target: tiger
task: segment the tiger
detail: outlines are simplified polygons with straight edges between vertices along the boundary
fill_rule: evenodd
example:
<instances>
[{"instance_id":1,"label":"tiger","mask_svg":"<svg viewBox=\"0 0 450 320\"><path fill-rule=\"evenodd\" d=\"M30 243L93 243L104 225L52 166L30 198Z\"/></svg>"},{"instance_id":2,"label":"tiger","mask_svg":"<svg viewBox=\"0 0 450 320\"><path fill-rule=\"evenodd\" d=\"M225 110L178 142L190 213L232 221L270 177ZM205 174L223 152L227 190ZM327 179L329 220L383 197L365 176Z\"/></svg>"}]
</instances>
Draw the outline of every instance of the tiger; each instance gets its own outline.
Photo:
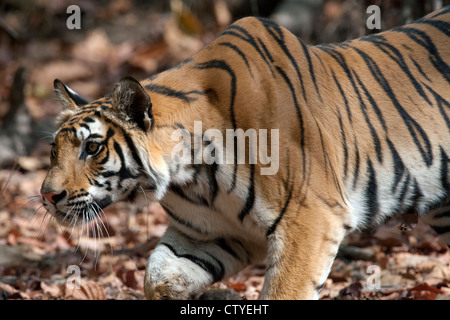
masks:
<instances>
[{"instance_id":1,"label":"tiger","mask_svg":"<svg viewBox=\"0 0 450 320\"><path fill-rule=\"evenodd\" d=\"M245 17L228 26L217 38L182 63L141 81L129 76L118 81L111 93L90 103L58 79L54 81L56 95L62 106L52 138L51 164L40 190L45 208L62 225L73 226L98 219L105 208L116 202L148 203L157 200L168 215L167 229L150 255L145 269L144 290L147 299L190 299L216 282L228 279L250 265L263 262L267 268L259 299L318 299L343 239L349 234L375 227L390 218L413 214L427 221L446 244L450 244L450 38L450 10L447 6L409 24L341 43L308 45L285 28L266 18ZM251 157L250 129L262 144L256 147L266 152L266 157ZM224 136L231 147L224 149L218 133ZM197 161L195 151L202 147L204 158ZM245 132L240 144L231 144L240 138L238 132ZM216 161L219 153L229 161ZM265 130L276 134L262 137ZM262 171L274 167L270 174ZM274 163L268 164L268 154Z\"/></svg>"}]
</instances>

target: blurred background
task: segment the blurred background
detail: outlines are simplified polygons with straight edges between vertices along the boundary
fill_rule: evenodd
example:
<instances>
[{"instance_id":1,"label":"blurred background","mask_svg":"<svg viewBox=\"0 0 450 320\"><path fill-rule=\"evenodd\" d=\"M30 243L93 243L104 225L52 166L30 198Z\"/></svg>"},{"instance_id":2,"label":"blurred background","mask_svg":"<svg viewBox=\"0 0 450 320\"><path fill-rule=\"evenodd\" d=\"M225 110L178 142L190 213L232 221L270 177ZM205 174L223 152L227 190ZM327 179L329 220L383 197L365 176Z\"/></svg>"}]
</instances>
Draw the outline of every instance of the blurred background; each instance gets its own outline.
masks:
<instances>
[{"instance_id":1,"label":"blurred background","mask_svg":"<svg viewBox=\"0 0 450 320\"><path fill-rule=\"evenodd\" d=\"M164 231L166 217L160 207L153 205L148 208L134 208L129 204L108 209L108 237L83 234L71 237L69 231L61 229L46 216L40 204L39 189L49 165L49 135L53 130L54 117L61 111L53 93L53 80L58 77L90 102L110 92L121 77L130 75L138 79L143 79L177 64L199 50L223 31L233 21L246 16L268 17L287 28L310 44L342 41L389 29L421 17L434 10L449 4L450 0L184 0L157 1L134 0L69 1L61 0L1 0L0 5L0 297L23 299L70 298L63 285L66 267L71 264L82 265L82 274L87 280L94 296L78 296L74 298L142 298L142 279L146 257ZM255 298L262 283L263 267L249 269L227 285L248 298ZM425 242L428 251L441 252L444 247L420 235L410 239L404 237L384 246L401 246L412 241L418 246ZM367 7L374 4L381 8L381 30L366 28ZM66 23L71 14L65 12L72 3L81 9L81 29L68 29ZM335 277L345 284L341 289L360 280L347 270ZM379 264L386 265L388 258L377 250ZM361 269L363 264L352 267Z\"/></svg>"}]
</instances>

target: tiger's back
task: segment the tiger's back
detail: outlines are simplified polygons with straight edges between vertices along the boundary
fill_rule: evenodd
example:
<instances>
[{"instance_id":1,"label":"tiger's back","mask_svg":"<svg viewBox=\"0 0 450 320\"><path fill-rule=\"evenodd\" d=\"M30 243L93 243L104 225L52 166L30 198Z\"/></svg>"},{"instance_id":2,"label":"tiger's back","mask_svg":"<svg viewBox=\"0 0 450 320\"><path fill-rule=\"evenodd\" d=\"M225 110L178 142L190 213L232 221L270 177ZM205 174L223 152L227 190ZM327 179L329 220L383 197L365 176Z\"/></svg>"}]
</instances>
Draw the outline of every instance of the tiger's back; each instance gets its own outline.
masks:
<instances>
[{"instance_id":1,"label":"tiger's back","mask_svg":"<svg viewBox=\"0 0 450 320\"><path fill-rule=\"evenodd\" d=\"M145 281L145 290L148 298L185 298L261 259L267 258L267 273L261 298L317 298L342 240L349 232L378 223L396 214L415 213L422 215L434 208L431 224L450 244L449 191L450 117L450 46L449 42L450 6L408 25L378 34L338 44L308 46L285 29L266 19L244 18L230 26L214 41L198 53L178 66L141 82L127 77L117 85L111 96L77 106L78 95L63 85L56 82L58 96L67 107L60 118L61 126L55 134L55 149L52 166L42 188L46 209L63 220L74 215L73 209L80 205L79 194L83 201L108 205L112 202L150 197L159 201L169 216L168 229L148 260ZM82 173L71 186L64 185L66 171L59 168L72 165L66 158L58 155L64 148L80 154L72 163L86 171L84 180ZM181 153L173 152L188 146L187 162L180 162ZM211 157L197 163L196 151L200 147L200 155ZM187 139L180 145L179 139L173 139L174 132ZM251 151L252 133L258 146ZM236 145L242 132L244 145Z\"/></svg>"},{"instance_id":2,"label":"tiger's back","mask_svg":"<svg viewBox=\"0 0 450 320\"><path fill-rule=\"evenodd\" d=\"M449 119L450 95L448 88L450 80L450 44L440 38L449 36L449 19L448 9L438 14L432 14L411 24L378 34L336 45L325 45L312 48L329 67L330 73L328 86L334 94L330 96L336 117L326 125L340 124L333 129L341 146L341 174L353 213L362 224L380 222L396 213L417 213L421 216L447 201L450 189L448 172L450 145L450 123Z\"/></svg>"}]
</instances>

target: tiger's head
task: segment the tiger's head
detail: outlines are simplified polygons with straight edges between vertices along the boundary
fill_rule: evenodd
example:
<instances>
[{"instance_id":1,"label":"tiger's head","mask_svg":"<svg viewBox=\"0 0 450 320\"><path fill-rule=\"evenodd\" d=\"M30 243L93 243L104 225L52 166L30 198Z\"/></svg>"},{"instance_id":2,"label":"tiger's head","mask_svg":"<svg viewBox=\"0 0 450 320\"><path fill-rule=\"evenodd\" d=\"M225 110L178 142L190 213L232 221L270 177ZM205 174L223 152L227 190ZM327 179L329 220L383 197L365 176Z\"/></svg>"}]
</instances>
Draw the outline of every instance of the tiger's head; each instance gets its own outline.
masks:
<instances>
[{"instance_id":1,"label":"tiger's head","mask_svg":"<svg viewBox=\"0 0 450 320\"><path fill-rule=\"evenodd\" d=\"M111 95L89 103L75 92L57 79L54 82L55 92L62 105L63 110L57 121L57 129L53 136L51 155L51 166L41 187L42 202L47 211L55 217L58 222L64 225L77 225L95 219L106 206L119 201L134 201L141 197L151 200L160 199L169 185L169 170L156 145L152 145L152 140L148 138L153 127L152 104L149 96L141 84L130 76L119 81Z\"/></svg>"}]
</instances>

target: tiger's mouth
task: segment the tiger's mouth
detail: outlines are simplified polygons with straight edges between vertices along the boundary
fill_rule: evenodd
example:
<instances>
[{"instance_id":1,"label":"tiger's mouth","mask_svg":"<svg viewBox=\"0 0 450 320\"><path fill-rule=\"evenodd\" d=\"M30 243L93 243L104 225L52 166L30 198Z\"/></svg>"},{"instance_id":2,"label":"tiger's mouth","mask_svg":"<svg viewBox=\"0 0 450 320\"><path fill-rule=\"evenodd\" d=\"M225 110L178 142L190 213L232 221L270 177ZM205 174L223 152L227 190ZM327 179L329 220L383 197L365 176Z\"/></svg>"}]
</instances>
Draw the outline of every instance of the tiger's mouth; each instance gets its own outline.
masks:
<instances>
[{"instance_id":1,"label":"tiger's mouth","mask_svg":"<svg viewBox=\"0 0 450 320\"><path fill-rule=\"evenodd\" d=\"M55 212L51 212L52 216L56 219L59 224L65 226L65 227L74 226L80 225L81 221L76 213L66 212L64 212L57 210ZM79 222L77 221L80 220Z\"/></svg>"},{"instance_id":2,"label":"tiger's mouth","mask_svg":"<svg viewBox=\"0 0 450 320\"><path fill-rule=\"evenodd\" d=\"M114 201L109 197L107 197L97 201L77 203L71 205L67 205L62 208L58 208L54 207L48 211L57 221L61 225L67 227L74 227L81 226L86 223L90 223L90 222L100 218L105 215L103 209L110 205Z\"/></svg>"}]
</instances>

